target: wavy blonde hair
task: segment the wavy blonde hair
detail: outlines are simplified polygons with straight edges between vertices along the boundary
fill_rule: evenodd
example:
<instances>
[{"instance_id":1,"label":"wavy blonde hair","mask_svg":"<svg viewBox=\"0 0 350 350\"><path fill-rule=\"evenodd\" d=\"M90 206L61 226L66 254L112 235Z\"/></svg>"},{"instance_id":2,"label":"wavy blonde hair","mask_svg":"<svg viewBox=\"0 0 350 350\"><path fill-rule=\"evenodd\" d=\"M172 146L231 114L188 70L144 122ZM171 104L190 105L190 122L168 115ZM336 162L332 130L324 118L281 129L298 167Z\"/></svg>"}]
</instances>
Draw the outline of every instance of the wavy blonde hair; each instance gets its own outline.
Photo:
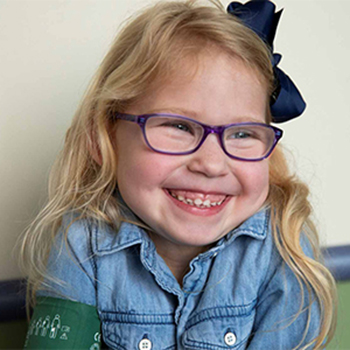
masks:
<instances>
[{"instance_id":1,"label":"wavy blonde hair","mask_svg":"<svg viewBox=\"0 0 350 350\"><path fill-rule=\"evenodd\" d=\"M196 0L161 2L143 11L127 24L117 37L110 50L100 66L79 107L67 133L64 147L51 172L49 183L49 201L25 233L22 245L22 260L28 275L28 301L35 303L35 294L44 279L46 262L54 238L60 226L63 214L72 210L80 212L82 217L91 217L110 224L117 230L123 218L121 205L114 194L117 183L117 154L110 135L113 128L110 116L113 111L123 111L146 93L151 82L171 76L176 68L179 60L187 55L197 56L202 48L211 45L242 61L250 68L254 70L267 87L267 98L272 93L274 81L270 51L257 35L245 26L235 17L226 13L222 5L216 0L209 0L209 4L203 5ZM335 284L330 272L319 262L321 257L317 233L310 219L311 208L309 203L307 186L290 174L282 151L278 146L270 159L270 190L267 202L271 207L274 240L281 256L295 274L303 296L306 288L309 296L313 293L321 309L322 319L319 334L309 345L319 348L333 336L335 325ZM300 235L303 230L312 244L315 260L307 257L300 247ZM270 122L270 114L267 110L267 122ZM302 312L303 302L299 308Z\"/></svg>"}]
</instances>

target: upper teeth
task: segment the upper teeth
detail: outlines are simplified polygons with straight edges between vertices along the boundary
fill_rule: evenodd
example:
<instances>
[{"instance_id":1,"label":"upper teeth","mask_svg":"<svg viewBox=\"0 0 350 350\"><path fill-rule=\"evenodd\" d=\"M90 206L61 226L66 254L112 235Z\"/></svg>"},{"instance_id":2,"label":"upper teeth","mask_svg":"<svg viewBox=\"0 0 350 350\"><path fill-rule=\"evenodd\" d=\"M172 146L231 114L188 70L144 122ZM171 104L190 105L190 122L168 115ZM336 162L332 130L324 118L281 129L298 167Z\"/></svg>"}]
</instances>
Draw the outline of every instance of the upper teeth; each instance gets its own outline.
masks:
<instances>
[{"instance_id":1,"label":"upper teeth","mask_svg":"<svg viewBox=\"0 0 350 350\"><path fill-rule=\"evenodd\" d=\"M180 195L177 195L169 191L172 196L178 200L187 204L198 207L206 207L208 208L212 206L220 205L223 203L224 199L218 202L211 202L209 199L203 200L199 198L194 199L194 200L187 198L184 197Z\"/></svg>"}]
</instances>

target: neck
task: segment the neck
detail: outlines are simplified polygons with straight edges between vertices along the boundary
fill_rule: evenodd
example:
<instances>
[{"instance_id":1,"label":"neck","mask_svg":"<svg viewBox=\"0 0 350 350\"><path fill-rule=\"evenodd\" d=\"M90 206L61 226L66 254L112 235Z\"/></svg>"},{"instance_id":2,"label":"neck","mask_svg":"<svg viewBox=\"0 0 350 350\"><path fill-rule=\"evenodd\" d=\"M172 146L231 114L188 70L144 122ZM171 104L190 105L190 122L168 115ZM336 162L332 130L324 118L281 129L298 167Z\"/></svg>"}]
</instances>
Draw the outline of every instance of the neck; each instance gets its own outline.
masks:
<instances>
[{"instance_id":1,"label":"neck","mask_svg":"<svg viewBox=\"0 0 350 350\"><path fill-rule=\"evenodd\" d=\"M206 250L210 247L201 247L185 246L174 243L163 238L157 234L151 233L150 232L150 236L156 247L157 252L163 259L171 271L181 287L182 287L183 278L189 270L189 265L192 260L198 255Z\"/></svg>"}]
</instances>

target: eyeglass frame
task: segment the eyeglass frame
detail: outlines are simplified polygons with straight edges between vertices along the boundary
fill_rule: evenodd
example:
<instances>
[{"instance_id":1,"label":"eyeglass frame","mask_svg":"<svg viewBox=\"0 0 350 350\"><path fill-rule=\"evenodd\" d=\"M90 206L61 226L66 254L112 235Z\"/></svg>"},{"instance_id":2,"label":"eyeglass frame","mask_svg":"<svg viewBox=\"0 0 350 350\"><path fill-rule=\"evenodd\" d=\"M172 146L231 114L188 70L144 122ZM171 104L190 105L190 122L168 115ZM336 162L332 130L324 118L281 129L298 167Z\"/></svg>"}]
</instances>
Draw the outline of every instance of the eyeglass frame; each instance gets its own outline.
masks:
<instances>
[{"instance_id":1,"label":"eyeglass frame","mask_svg":"<svg viewBox=\"0 0 350 350\"><path fill-rule=\"evenodd\" d=\"M169 155L186 155L194 153L202 146L209 134L217 134L219 137L219 142L222 149L226 155L233 159L244 161L253 162L260 161L269 157L272 152L283 135L283 130L271 125L263 123L253 122L232 123L230 124L215 126L202 123L194 119L186 117L181 115L165 113L158 113L135 115L124 113L115 113L112 118L133 122L139 125L142 131L145 142L150 149L158 153ZM148 119L156 116L172 117L189 121L201 126L204 131L202 138L196 147L192 150L184 152L171 152L161 151L152 147L147 138L145 127ZM273 143L268 153L262 157L258 158L250 159L243 158L231 155L225 148L223 139L223 135L226 129L233 126L237 126L240 125L244 126L255 125L259 125L273 130L275 135Z\"/></svg>"}]
</instances>

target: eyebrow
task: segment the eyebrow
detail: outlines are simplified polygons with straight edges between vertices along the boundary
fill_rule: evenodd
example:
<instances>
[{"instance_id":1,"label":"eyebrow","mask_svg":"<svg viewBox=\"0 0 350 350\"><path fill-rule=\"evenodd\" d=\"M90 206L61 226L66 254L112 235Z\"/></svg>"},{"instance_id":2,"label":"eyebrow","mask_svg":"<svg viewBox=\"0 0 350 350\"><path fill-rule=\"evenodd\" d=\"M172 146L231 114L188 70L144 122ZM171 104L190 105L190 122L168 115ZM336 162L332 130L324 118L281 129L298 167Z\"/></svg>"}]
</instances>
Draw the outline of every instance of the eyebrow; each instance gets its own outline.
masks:
<instances>
[{"instance_id":1,"label":"eyebrow","mask_svg":"<svg viewBox=\"0 0 350 350\"><path fill-rule=\"evenodd\" d=\"M157 109L153 109L146 114L161 113L166 113L175 114L183 116L192 118L193 119L199 119L199 114L193 110L189 110L175 107L165 107ZM257 123L265 123L265 119L264 121L262 121L256 118L247 116L238 116L234 118L234 121L232 121L232 124L235 123L252 122Z\"/></svg>"}]
</instances>

